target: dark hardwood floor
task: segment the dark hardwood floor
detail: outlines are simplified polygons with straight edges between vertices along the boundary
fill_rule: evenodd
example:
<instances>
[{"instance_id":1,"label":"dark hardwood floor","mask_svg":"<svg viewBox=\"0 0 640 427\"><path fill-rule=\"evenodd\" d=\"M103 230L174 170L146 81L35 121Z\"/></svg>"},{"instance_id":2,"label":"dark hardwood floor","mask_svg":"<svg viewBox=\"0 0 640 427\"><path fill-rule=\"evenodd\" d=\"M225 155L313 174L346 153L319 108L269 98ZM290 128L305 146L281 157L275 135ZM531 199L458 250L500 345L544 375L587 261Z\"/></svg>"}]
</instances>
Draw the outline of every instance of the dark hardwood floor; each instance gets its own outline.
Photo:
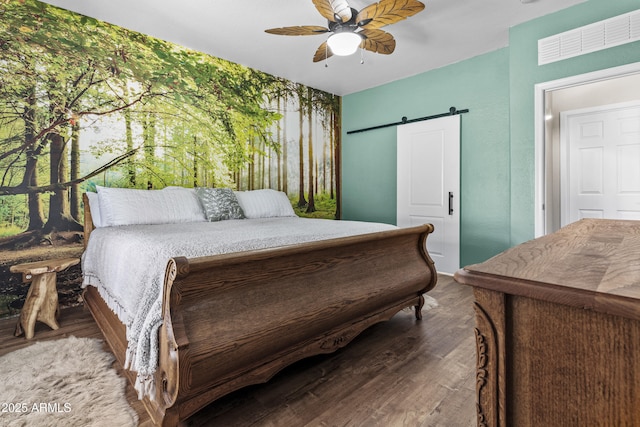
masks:
<instances>
[{"instance_id":1,"label":"dark hardwood floor","mask_svg":"<svg viewBox=\"0 0 640 427\"><path fill-rule=\"evenodd\" d=\"M368 426L424 426L464 427L476 425L475 392L475 353L473 297L471 288L457 284L450 276L439 276L438 285L429 293L440 305L425 312L422 321L416 321L412 312L400 312L389 321L372 326L346 347L332 354L305 359L283 370L267 383L248 387L221 398L189 419L188 426ZM33 341L55 339L70 335L103 338L88 310L78 307L63 310L60 319L61 329L52 332L46 325L38 323ZM12 336L17 318L0 320L0 355L31 344L22 337ZM141 426L152 425L130 385L127 389L128 400L139 413Z\"/></svg>"}]
</instances>

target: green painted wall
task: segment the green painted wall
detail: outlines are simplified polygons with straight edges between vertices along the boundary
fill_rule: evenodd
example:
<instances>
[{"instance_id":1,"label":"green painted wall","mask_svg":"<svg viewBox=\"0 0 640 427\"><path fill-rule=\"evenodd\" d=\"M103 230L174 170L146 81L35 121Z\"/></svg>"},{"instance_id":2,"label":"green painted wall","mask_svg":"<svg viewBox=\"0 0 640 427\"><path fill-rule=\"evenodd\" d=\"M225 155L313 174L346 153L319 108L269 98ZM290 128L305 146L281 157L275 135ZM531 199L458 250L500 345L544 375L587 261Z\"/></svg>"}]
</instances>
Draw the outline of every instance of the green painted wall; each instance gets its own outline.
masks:
<instances>
[{"instance_id":1,"label":"green painted wall","mask_svg":"<svg viewBox=\"0 0 640 427\"><path fill-rule=\"evenodd\" d=\"M488 253L492 255L506 249L509 243L509 139L508 135L509 119L508 63L508 48L497 51L446 67L355 94L343 97L342 189L343 193L343 218L350 219L396 223L396 127L349 135L345 131L399 121L404 115L410 119L446 112L452 106L461 109L469 108L470 112L461 116L461 261L463 265L484 260Z\"/></svg>"},{"instance_id":2,"label":"green painted wall","mask_svg":"<svg viewBox=\"0 0 640 427\"><path fill-rule=\"evenodd\" d=\"M396 128L391 128L350 135L345 134L350 130L398 121L404 116L415 118L447 111L452 106L471 109L461 117L461 265L483 261L511 246L534 237L534 84L640 61L640 43L634 43L539 67L537 63L537 40L561 32L640 8L640 0L590 0L585 3L531 21L512 28L510 32L510 46L445 67L375 88L343 97L342 184L343 218L348 219L395 223L396 179Z\"/></svg>"}]
</instances>

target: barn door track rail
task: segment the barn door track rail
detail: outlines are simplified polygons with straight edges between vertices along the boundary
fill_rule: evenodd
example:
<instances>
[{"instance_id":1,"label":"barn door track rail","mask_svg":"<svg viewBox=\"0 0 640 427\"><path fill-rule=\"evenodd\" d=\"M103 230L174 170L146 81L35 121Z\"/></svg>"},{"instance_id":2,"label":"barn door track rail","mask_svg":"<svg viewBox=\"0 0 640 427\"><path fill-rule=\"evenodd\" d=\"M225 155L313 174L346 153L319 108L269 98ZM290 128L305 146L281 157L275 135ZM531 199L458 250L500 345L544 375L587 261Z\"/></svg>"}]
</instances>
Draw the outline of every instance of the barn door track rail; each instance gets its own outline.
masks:
<instances>
[{"instance_id":1,"label":"barn door track rail","mask_svg":"<svg viewBox=\"0 0 640 427\"><path fill-rule=\"evenodd\" d=\"M417 122L449 116L451 116L459 114L468 113L469 109L458 110L452 106L448 112L409 120L406 116L403 116L400 122L391 123L365 128L355 130L347 131L347 134L351 134L364 132L394 126Z\"/></svg>"}]
</instances>

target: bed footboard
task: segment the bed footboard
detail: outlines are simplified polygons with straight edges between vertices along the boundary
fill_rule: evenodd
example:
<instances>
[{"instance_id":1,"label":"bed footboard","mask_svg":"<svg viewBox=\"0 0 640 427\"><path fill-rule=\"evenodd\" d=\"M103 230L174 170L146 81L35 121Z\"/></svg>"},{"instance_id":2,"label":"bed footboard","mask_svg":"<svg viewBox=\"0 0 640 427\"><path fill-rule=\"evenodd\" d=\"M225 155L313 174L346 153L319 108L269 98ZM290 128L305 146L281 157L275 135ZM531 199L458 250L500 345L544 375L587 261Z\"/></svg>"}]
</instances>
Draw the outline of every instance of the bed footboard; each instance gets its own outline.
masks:
<instances>
[{"instance_id":1,"label":"bed footboard","mask_svg":"<svg viewBox=\"0 0 640 427\"><path fill-rule=\"evenodd\" d=\"M160 330L160 354L155 401L146 399L144 404L157 425L174 425L220 397L248 385L265 382L283 368L305 357L334 351L346 345L367 327L390 318L403 308L414 306L419 320L425 293L434 287L437 277L434 265L426 250L426 240L433 226L416 227L270 249L190 259L175 257L168 264L163 297L163 324ZM87 292L87 303L100 325L105 307L97 307L97 292ZM123 361L126 342L118 338L107 338L117 357ZM105 334L116 334L112 319L100 326Z\"/></svg>"}]
</instances>

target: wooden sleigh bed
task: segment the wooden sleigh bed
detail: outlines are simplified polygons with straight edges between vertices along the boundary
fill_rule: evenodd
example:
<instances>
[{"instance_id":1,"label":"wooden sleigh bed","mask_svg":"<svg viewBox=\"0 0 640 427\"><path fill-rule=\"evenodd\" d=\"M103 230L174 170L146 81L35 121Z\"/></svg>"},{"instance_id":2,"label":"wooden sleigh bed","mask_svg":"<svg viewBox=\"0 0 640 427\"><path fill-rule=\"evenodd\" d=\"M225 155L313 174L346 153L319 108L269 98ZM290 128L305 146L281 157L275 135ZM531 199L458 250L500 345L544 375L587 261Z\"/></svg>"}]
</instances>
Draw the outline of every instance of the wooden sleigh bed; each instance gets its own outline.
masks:
<instances>
[{"instance_id":1,"label":"wooden sleigh bed","mask_svg":"<svg viewBox=\"0 0 640 427\"><path fill-rule=\"evenodd\" d=\"M434 265L426 250L426 239L434 227L429 224L417 227L392 230L252 251L194 258L176 257L168 260L162 292L162 324L159 330L158 368L155 372L155 396L142 398L145 407L155 425L177 425L211 402L242 387L267 381L283 368L305 357L334 351L346 345L368 326L389 319L405 307L415 307L415 317L420 320L424 294L435 286L437 277ZM94 286L86 286L84 300L119 362L124 365L127 342L125 326L108 306ZM94 230L91 212L85 194L85 246ZM135 384L136 373L125 369L129 380Z\"/></svg>"}]
</instances>

